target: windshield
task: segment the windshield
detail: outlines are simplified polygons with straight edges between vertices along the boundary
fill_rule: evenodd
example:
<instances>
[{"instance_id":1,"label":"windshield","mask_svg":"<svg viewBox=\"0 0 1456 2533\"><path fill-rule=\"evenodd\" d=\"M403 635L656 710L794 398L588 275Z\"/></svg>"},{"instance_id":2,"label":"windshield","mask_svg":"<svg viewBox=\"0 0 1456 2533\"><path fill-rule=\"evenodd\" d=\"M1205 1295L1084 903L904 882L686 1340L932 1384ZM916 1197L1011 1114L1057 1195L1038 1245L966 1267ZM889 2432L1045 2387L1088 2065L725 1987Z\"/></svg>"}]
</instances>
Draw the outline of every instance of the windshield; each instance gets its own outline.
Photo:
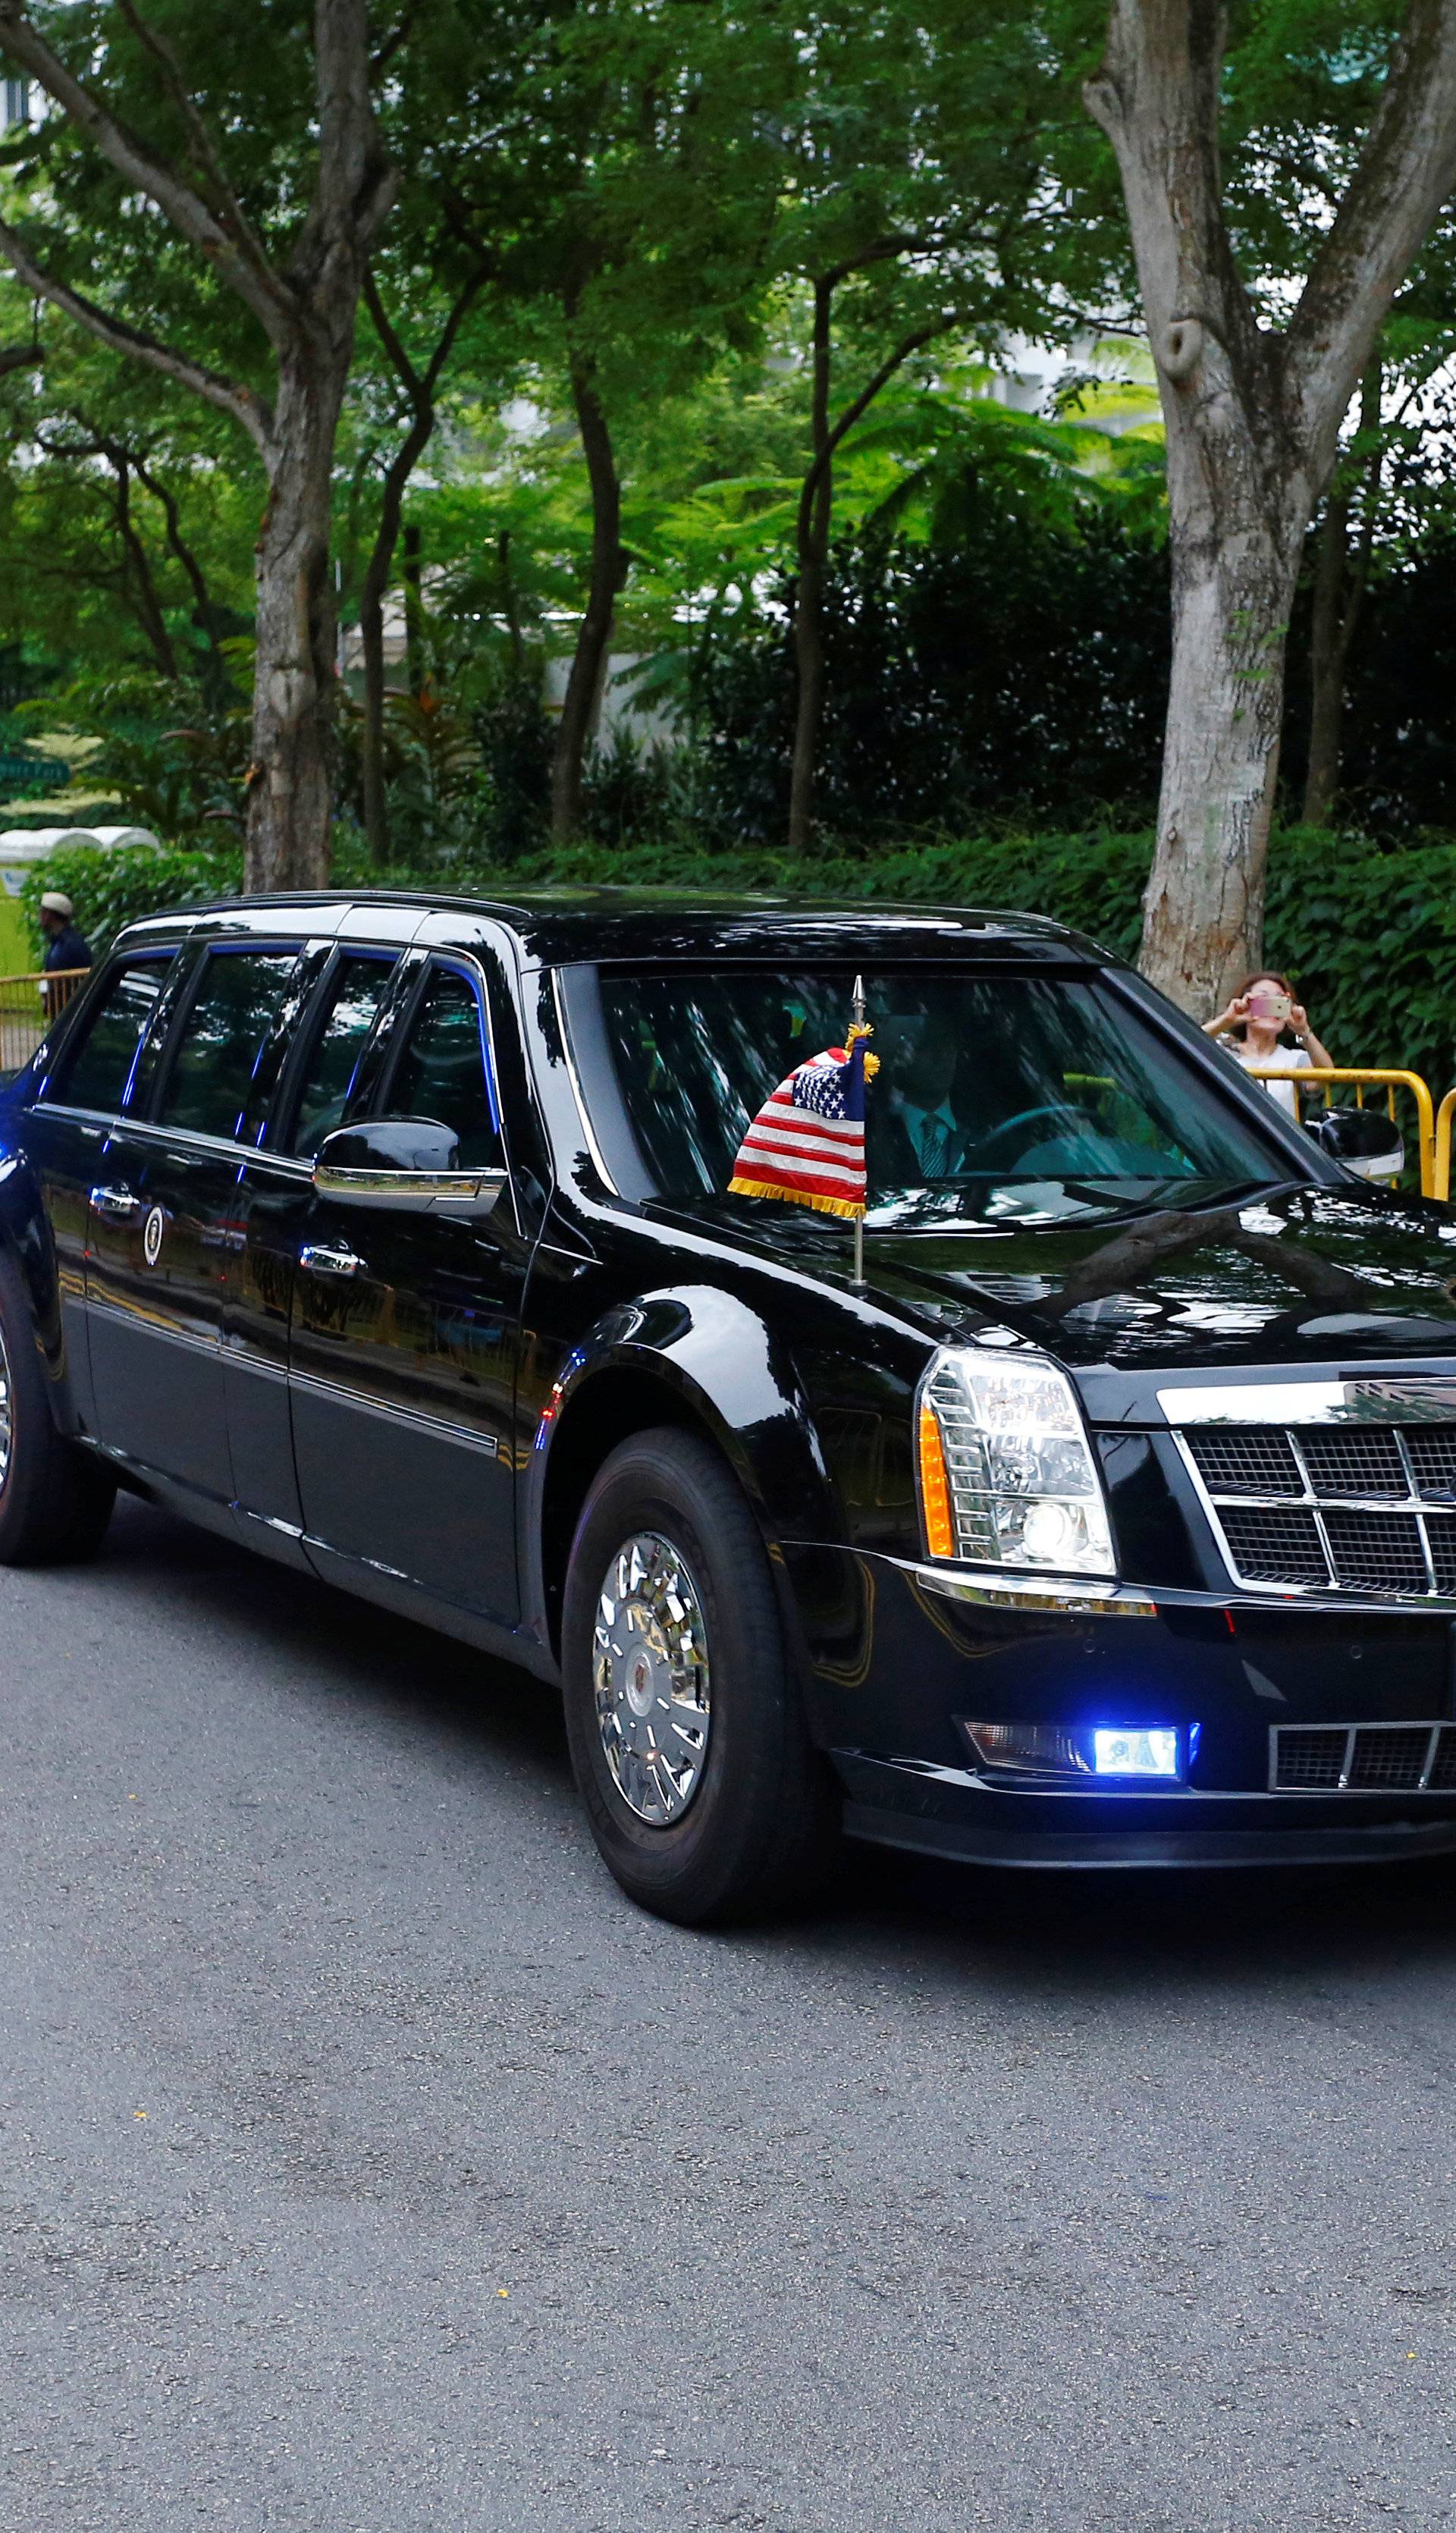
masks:
<instances>
[{"instance_id":1,"label":"windshield","mask_svg":"<svg viewBox=\"0 0 1456 2533\"><path fill-rule=\"evenodd\" d=\"M866 1004L881 1071L866 1091L867 1224L940 1227L950 1221L1043 1222L1192 1199L1231 1188L1288 1181L1300 1168L1272 1128L1267 1138L1231 1090L1228 1097L1101 977L920 971L865 974ZM763 1100L800 1063L845 1038L851 980L844 973L764 971L739 967L708 975L675 969L656 973L598 972L604 1031L645 1172L666 1202L688 1208L725 1195L739 1143Z\"/></svg>"}]
</instances>

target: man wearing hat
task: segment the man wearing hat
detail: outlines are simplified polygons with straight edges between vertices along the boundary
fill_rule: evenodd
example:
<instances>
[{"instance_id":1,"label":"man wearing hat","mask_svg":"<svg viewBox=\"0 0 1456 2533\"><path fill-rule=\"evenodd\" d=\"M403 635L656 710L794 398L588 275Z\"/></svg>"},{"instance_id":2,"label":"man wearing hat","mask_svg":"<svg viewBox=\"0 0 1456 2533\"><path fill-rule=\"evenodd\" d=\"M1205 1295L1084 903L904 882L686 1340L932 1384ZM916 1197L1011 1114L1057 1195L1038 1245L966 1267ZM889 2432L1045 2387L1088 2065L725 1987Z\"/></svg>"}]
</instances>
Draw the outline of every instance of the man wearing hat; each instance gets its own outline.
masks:
<instances>
[{"instance_id":1,"label":"man wearing hat","mask_svg":"<svg viewBox=\"0 0 1456 2533\"><path fill-rule=\"evenodd\" d=\"M48 974L56 972L89 969L93 961L88 943L75 924L73 901L59 891L46 891L40 899L39 923L46 940L41 971ZM51 998L46 988L41 986L42 997L48 1005Z\"/></svg>"}]
</instances>

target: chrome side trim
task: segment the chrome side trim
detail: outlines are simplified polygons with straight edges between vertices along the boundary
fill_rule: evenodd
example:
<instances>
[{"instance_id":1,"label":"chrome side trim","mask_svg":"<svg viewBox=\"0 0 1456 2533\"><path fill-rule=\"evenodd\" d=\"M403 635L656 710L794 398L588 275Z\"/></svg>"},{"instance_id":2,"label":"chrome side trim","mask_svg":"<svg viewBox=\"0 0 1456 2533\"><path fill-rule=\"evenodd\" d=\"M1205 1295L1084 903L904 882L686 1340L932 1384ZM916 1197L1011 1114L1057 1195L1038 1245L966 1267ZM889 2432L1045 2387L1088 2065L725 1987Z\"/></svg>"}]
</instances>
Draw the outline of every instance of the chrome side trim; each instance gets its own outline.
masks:
<instances>
[{"instance_id":1,"label":"chrome side trim","mask_svg":"<svg viewBox=\"0 0 1456 2533\"><path fill-rule=\"evenodd\" d=\"M947 1598L979 1606L1090 1614L1129 1618L1156 1618L1156 1603L1128 1586L1093 1580L1074 1580L1039 1575L1022 1578L1000 1568L978 1568L906 1562L900 1567L911 1580Z\"/></svg>"},{"instance_id":2,"label":"chrome side trim","mask_svg":"<svg viewBox=\"0 0 1456 2533\"><path fill-rule=\"evenodd\" d=\"M499 1438L413 1408L402 1408L380 1400L353 1386L292 1369L287 1377L289 1386L306 1390L351 1409L471 1447L489 1458L501 1458L503 1446Z\"/></svg>"},{"instance_id":3,"label":"chrome side trim","mask_svg":"<svg viewBox=\"0 0 1456 2533\"><path fill-rule=\"evenodd\" d=\"M1449 1376L1426 1375L1280 1382L1210 1386L1171 1386L1157 1391L1159 1405L1171 1427L1193 1424L1252 1424L1269 1426L1456 1422L1456 1373Z\"/></svg>"},{"instance_id":4,"label":"chrome side trim","mask_svg":"<svg viewBox=\"0 0 1456 2533\"><path fill-rule=\"evenodd\" d=\"M483 1216L493 1210L507 1182L507 1171L495 1168L439 1172L342 1167L316 1161L312 1178L318 1195L327 1200L401 1211L474 1214Z\"/></svg>"},{"instance_id":5,"label":"chrome side trim","mask_svg":"<svg viewBox=\"0 0 1456 2533\"><path fill-rule=\"evenodd\" d=\"M551 975L553 997L568 1079L588 1151L608 1193L619 1197L620 1193L608 1166L594 1130L579 1074L557 970L553 968Z\"/></svg>"},{"instance_id":6,"label":"chrome side trim","mask_svg":"<svg viewBox=\"0 0 1456 2533\"><path fill-rule=\"evenodd\" d=\"M146 1337L217 1360L224 1356L220 1331L210 1336L201 1335L189 1329L162 1325L156 1317L136 1312L87 1294L85 1306L87 1316L104 1319L140 1337Z\"/></svg>"}]
</instances>

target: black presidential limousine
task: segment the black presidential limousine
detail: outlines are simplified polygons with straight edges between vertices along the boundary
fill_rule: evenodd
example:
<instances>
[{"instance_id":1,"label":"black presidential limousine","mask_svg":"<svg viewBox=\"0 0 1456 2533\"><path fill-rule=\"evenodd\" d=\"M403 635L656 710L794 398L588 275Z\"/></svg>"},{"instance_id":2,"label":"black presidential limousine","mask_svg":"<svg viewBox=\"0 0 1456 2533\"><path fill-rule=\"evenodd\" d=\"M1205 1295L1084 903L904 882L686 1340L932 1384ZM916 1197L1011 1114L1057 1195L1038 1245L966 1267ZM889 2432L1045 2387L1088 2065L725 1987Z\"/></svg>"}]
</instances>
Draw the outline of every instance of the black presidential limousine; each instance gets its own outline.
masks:
<instances>
[{"instance_id":1,"label":"black presidential limousine","mask_svg":"<svg viewBox=\"0 0 1456 2533\"><path fill-rule=\"evenodd\" d=\"M1081 938L1022 914L693 905L608 894L506 906L362 893L246 902L133 924L0 1104L0 1559L61 1559L97 1545L119 1485L383 1605L513 1657L563 1691L573 1764L595 1835L617 1880L647 1907L695 1922L780 1906L814 1879L840 1832L948 1857L1057 1866L1396 1858L1456 1847L1456 1216L1354 1174L1394 1164L1368 1119L1306 1132L1136 975ZM843 1041L859 974L881 1067L869 1090L863 1285L846 1221L726 1191L748 1118L801 1060Z\"/></svg>"}]
</instances>

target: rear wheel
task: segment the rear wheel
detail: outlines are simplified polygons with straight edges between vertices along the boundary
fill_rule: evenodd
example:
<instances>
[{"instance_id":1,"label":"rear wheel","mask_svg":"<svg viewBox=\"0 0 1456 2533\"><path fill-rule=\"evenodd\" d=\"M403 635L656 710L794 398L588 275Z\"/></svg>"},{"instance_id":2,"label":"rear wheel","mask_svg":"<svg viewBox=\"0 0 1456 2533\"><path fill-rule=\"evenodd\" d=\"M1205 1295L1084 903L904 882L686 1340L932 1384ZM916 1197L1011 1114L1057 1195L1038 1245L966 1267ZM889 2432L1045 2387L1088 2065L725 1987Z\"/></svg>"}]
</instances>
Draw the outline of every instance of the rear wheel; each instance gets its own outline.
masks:
<instances>
[{"instance_id":1,"label":"rear wheel","mask_svg":"<svg viewBox=\"0 0 1456 2533\"><path fill-rule=\"evenodd\" d=\"M821 1880L835 1848L838 1806L826 1764L810 1742L797 1687L789 1673L768 1561L748 1502L717 1452L696 1437L669 1427L633 1437L612 1453L594 1480L580 1517L568 1567L563 1623L565 1712L574 1772L600 1851L621 1887L643 1906L686 1924L725 1922L784 1910Z\"/></svg>"},{"instance_id":2,"label":"rear wheel","mask_svg":"<svg viewBox=\"0 0 1456 2533\"><path fill-rule=\"evenodd\" d=\"M41 1360L24 1285L11 1260L0 1256L0 1563L25 1564L83 1559L96 1553L115 1502L116 1484L105 1465L57 1431L47 1397Z\"/></svg>"}]
</instances>

